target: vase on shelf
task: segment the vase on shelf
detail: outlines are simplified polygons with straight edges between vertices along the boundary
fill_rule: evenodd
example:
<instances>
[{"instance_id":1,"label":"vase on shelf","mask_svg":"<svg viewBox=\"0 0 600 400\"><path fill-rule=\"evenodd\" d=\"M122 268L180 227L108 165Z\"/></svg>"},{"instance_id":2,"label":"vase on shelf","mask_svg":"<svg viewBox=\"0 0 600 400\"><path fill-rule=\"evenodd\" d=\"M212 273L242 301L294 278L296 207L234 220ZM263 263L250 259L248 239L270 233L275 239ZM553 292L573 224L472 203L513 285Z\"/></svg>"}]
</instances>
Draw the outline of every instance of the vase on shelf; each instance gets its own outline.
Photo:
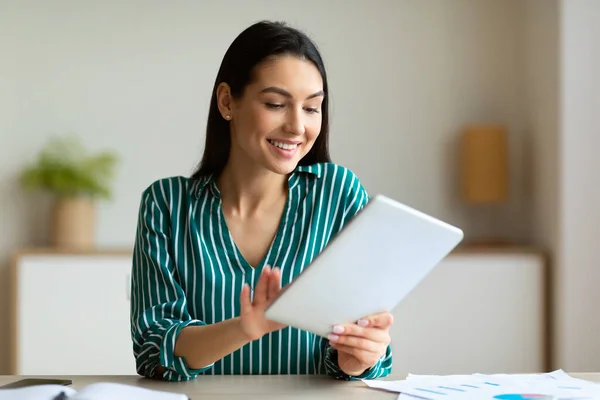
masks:
<instances>
[{"instance_id":1,"label":"vase on shelf","mask_svg":"<svg viewBox=\"0 0 600 400\"><path fill-rule=\"evenodd\" d=\"M51 215L51 223L50 238L52 247L74 249L88 249L93 247L95 242L95 206L92 199L84 197L59 197L53 203Z\"/></svg>"}]
</instances>

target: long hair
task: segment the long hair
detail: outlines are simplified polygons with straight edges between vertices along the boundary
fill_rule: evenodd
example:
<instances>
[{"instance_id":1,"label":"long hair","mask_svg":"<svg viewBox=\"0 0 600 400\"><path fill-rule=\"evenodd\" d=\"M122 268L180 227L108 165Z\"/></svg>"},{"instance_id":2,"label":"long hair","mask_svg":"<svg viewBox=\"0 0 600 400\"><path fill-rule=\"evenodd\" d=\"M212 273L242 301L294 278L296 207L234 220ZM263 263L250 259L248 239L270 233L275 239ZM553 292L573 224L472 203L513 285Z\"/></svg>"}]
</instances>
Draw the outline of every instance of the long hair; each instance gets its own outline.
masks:
<instances>
[{"instance_id":1,"label":"long hair","mask_svg":"<svg viewBox=\"0 0 600 400\"><path fill-rule=\"evenodd\" d=\"M299 165L308 165L321 162L330 162L330 158L328 146L329 122L328 84L324 63L316 46L307 35L296 29L292 28L281 22L262 21L252 25L239 34L230 46L224 56L215 81L212 93L207 123L205 144L203 156L197 168L193 174L192 179L213 175L217 176L221 173L228 161L231 143L229 120L224 120L218 108L216 90L223 81L231 87L231 95L235 98L242 96L245 88L251 82L253 70L258 64L269 58L284 55L291 55L312 62L321 74L325 96L322 103L322 121L320 133L311 149L300 161Z\"/></svg>"}]
</instances>

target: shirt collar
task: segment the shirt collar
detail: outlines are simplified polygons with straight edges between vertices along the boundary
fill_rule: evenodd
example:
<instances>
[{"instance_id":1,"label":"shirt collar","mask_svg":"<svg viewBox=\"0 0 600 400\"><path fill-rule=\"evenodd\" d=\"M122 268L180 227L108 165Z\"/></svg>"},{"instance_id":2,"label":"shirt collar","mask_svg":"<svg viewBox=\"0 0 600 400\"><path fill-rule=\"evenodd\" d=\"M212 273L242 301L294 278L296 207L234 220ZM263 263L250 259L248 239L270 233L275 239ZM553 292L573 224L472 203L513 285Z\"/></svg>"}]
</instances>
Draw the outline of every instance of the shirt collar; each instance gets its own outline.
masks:
<instances>
[{"instance_id":1,"label":"shirt collar","mask_svg":"<svg viewBox=\"0 0 600 400\"><path fill-rule=\"evenodd\" d=\"M303 173L307 173L315 175L316 178L320 178L322 174L323 166L320 162L316 164L306 165L297 167L292 175L297 172Z\"/></svg>"},{"instance_id":2,"label":"shirt collar","mask_svg":"<svg viewBox=\"0 0 600 400\"><path fill-rule=\"evenodd\" d=\"M289 189L295 188L302 176L310 175L317 179L322 176L323 168L322 164L318 163L318 164L305 165L297 166L295 170L290 175L288 179L288 185ZM197 198L200 198L202 193L205 189L209 189L214 196L221 196L216 185L216 181L213 175L197 178L192 184L191 189L192 194Z\"/></svg>"}]
</instances>

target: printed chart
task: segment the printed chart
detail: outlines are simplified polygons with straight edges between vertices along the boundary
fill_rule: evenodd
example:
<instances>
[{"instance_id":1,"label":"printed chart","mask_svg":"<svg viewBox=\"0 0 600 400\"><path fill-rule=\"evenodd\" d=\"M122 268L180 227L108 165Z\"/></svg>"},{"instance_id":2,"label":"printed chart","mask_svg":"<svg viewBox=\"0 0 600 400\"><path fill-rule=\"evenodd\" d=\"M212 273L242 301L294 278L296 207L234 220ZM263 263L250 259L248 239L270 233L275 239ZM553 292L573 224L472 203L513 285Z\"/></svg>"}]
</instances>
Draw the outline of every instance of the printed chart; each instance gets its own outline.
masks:
<instances>
[{"instance_id":1,"label":"printed chart","mask_svg":"<svg viewBox=\"0 0 600 400\"><path fill-rule=\"evenodd\" d=\"M494 399L503 400L553 400L555 396L540 394L502 394L500 395L494 396Z\"/></svg>"},{"instance_id":2,"label":"printed chart","mask_svg":"<svg viewBox=\"0 0 600 400\"><path fill-rule=\"evenodd\" d=\"M485 375L481 374L446 376L426 376L410 375L406 380L396 381L364 381L368 386L400 393L398 399L459 400L600 400L600 384L571 378L561 370L546 374L516 375Z\"/></svg>"}]
</instances>

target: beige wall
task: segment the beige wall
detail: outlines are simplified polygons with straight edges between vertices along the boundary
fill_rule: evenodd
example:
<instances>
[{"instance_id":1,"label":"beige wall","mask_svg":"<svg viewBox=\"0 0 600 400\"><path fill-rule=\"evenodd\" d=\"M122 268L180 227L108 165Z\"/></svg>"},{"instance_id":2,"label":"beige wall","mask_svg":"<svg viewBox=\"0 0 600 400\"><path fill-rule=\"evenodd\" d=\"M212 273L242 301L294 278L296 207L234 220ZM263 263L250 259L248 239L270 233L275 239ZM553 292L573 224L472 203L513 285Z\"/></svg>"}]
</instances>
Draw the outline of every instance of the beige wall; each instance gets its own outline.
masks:
<instances>
[{"instance_id":1,"label":"beige wall","mask_svg":"<svg viewBox=\"0 0 600 400\"><path fill-rule=\"evenodd\" d=\"M559 0L526 0L525 5L525 38L523 47L525 68L524 83L525 113L526 149L527 163L525 172L529 183L528 191L531 195L532 238L536 243L552 249L556 246L558 223L557 209L558 187L559 93Z\"/></svg>"},{"instance_id":2,"label":"beige wall","mask_svg":"<svg viewBox=\"0 0 600 400\"><path fill-rule=\"evenodd\" d=\"M598 244L600 240L600 161L598 157L600 146L600 124L599 120L600 100L600 2L593 0L567 1L563 0L561 4L560 67L560 108L559 165L559 232L557 255L558 270L557 285L559 303L556 328L558 343L558 361L567 369L585 371L600 371L600 314L597 309L600 302L600 255Z\"/></svg>"},{"instance_id":3,"label":"beige wall","mask_svg":"<svg viewBox=\"0 0 600 400\"><path fill-rule=\"evenodd\" d=\"M525 125L529 134L528 147L531 151L532 237L535 242L549 248L553 257L553 367L573 371L600 371L600 341L598 337L600 318L597 307L600 302L600 293L597 288L600 281L600 254L597 250L600 236L600 162L597 156L600 145L600 124L597 118L600 105L600 2L593 0L568 1L564 0L528 0L526 4L526 37L525 56L527 77L525 84L526 92Z\"/></svg>"},{"instance_id":4,"label":"beige wall","mask_svg":"<svg viewBox=\"0 0 600 400\"><path fill-rule=\"evenodd\" d=\"M527 162L524 172L528 184L526 190L530 196L531 222L531 238L534 243L544 247L549 251L551 260L551 271L558 267L555 259L559 243L559 206L558 202L559 192L559 105L559 64L560 60L559 43L559 0L526 0L525 4L525 35L523 43L525 73L523 82L525 105L524 109L526 138L525 151ZM558 346L555 335L550 334L554 346ZM560 303L554 299L553 307Z\"/></svg>"}]
</instances>

